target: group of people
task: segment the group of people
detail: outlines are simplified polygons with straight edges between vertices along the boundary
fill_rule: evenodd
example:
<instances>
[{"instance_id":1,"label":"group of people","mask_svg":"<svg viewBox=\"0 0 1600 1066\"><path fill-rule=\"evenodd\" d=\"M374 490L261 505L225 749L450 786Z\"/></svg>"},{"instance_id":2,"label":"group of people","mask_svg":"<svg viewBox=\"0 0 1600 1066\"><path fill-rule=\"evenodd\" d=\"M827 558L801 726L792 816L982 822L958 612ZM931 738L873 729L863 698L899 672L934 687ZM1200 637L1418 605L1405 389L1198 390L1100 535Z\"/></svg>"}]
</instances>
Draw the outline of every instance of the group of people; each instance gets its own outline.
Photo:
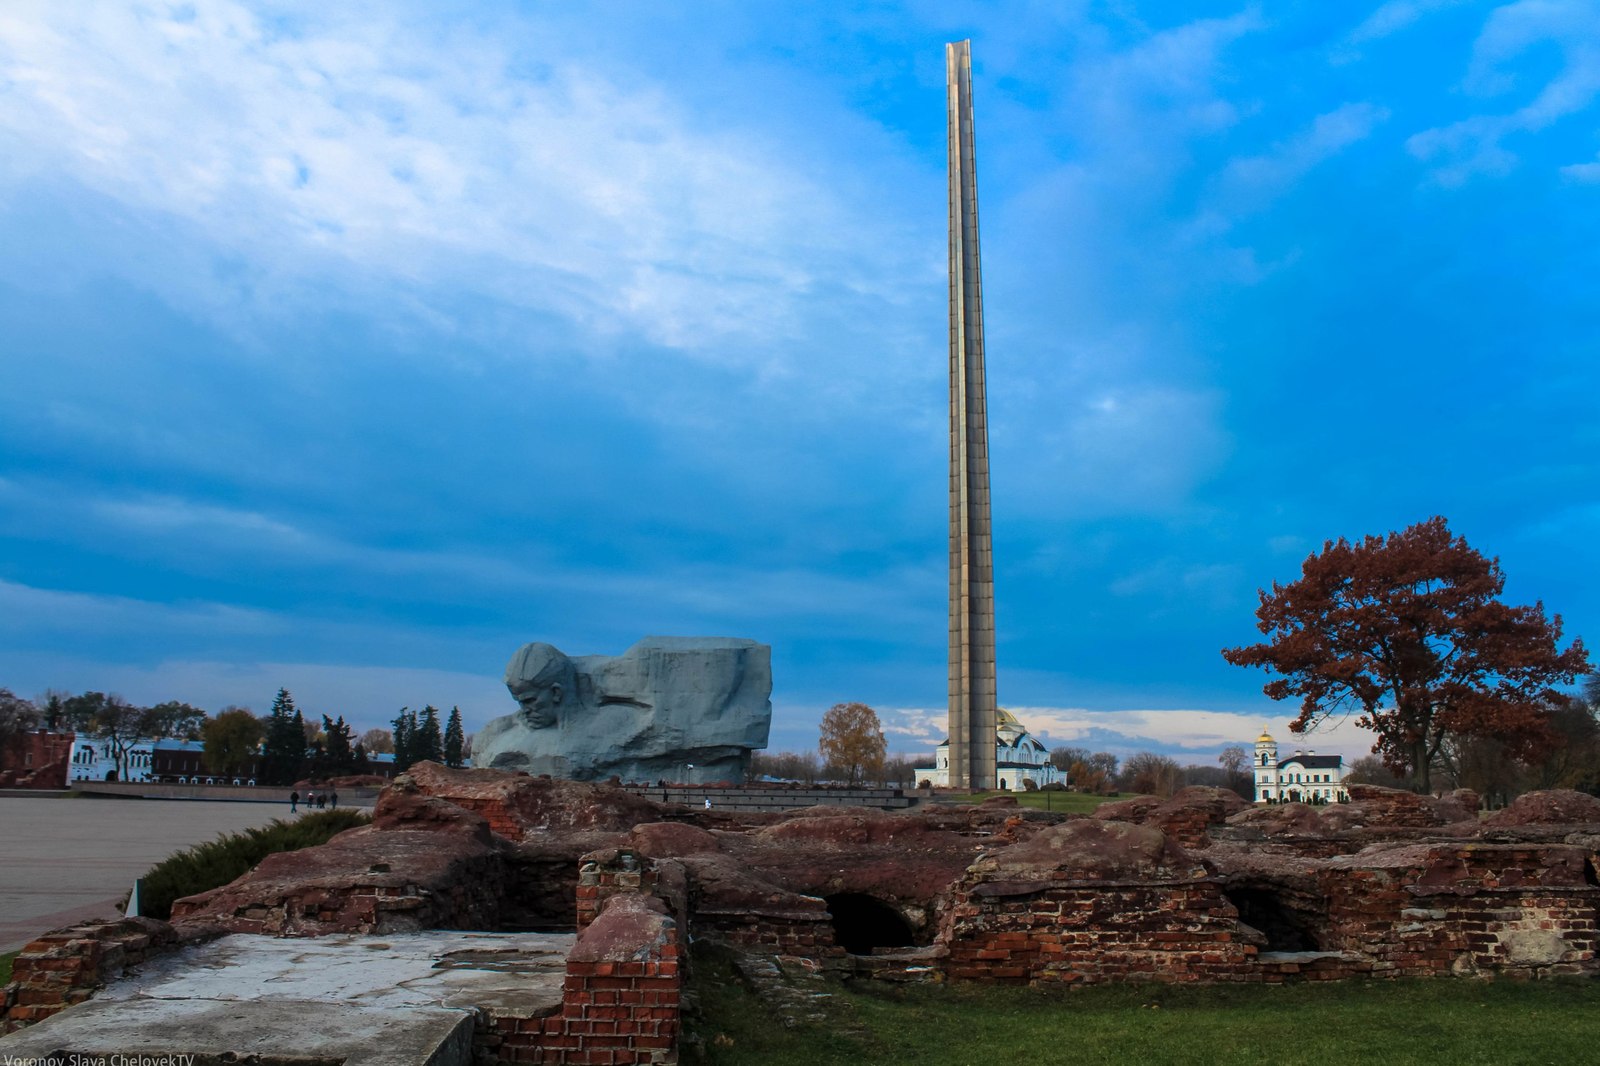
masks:
<instances>
[{"instance_id":1,"label":"group of people","mask_svg":"<svg viewBox=\"0 0 1600 1066\"><path fill-rule=\"evenodd\" d=\"M338 796L336 790L320 794L314 791L308 791L304 799L307 809L337 808ZM290 793L289 801L291 806L291 813L296 813L302 798L297 789Z\"/></svg>"}]
</instances>

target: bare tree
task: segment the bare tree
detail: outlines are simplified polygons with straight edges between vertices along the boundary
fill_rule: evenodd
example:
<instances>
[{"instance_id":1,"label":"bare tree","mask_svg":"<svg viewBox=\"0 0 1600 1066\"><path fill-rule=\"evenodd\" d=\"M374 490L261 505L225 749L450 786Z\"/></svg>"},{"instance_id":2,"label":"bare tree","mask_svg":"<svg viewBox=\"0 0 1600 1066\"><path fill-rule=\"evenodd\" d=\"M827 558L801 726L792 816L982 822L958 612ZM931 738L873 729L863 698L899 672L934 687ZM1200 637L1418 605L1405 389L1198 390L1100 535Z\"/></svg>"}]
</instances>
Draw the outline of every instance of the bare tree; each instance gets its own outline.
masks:
<instances>
[{"instance_id":1,"label":"bare tree","mask_svg":"<svg viewBox=\"0 0 1600 1066\"><path fill-rule=\"evenodd\" d=\"M382 728L370 728L362 734L359 742L368 754L388 753L395 753L395 743L393 734L390 730Z\"/></svg>"},{"instance_id":2,"label":"bare tree","mask_svg":"<svg viewBox=\"0 0 1600 1066\"><path fill-rule=\"evenodd\" d=\"M1231 788L1244 798L1254 800L1254 779L1251 754L1242 746L1235 745L1224 748L1217 761L1228 774L1228 783L1222 787Z\"/></svg>"},{"instance_id":3,"label":"bare tree","mask_svg":"<svg viewBox=\"0 0 1600 1066\"><path fill-rule=\"evenodd\" d=\"M1050 750L1049 755L1050 761L1058 771L1069 774L1073 764L1081 762L1086 764L1091 757L1091 752L1086 748L1066 746L1058 746Z\"/></svg>"},{"instance_id":4,"label":"bare tree","mask_svg":"<svg viewBox=\"0 0 1600 1066\"><path fill-rule=\"evenodd\" d=\"M1395 788L1406 788L1409 783L1408 777L1389 768L1381 758L1369 754L1353 761L1345 779L1345 783L1358 784L1369 784Z\"/></svg>"},{"instance_id":5,"label":"bare tree","mask_svg":"<svg viewBox=\"0 0 1600 1066\"><path fill-rule=\"evenodd\" d=\"M1233 790L1238 775L1233 774L1221 767L1198 764L1192 764L1181 768L1181 786L1200 786Z\"/></svg>"},{"instance_id":6,"label":"bare tree","mask_svg":"<svg viewBox=\"0 0 1600 1066\"><path fill-rule=\"evenodd\" d=\"M760 752L753 753L749 772L756 777L769 777L809 785L814 784L817 779L819 768L817 754L808 751L803 753L785 752L776 753Z\"/></svg>"},{"instance_id":7,"label":"bare tree","mask_svg":"<svg viewBox=\"0 0 1600 1066\"><path fill-rule=\"evenodd\" d=\"M1182 785L1182 771L1176 761L1167 756L1148 752L1140 752L1130 757L1124 764L1119 782L1130 791L1164 798L1169 797Z\"/></svg>"},{"instance_id":8,"label":"bare tree","mask_svg":"<svg viewBox=\"0 0 1600 1066\"><path fill-rule=\"evenodd\" d=\"M32 702L16 696L8 689L0 688L0 745L16 735L37 728L41 720L40 712Z\"/></svg>"}]
</instances>

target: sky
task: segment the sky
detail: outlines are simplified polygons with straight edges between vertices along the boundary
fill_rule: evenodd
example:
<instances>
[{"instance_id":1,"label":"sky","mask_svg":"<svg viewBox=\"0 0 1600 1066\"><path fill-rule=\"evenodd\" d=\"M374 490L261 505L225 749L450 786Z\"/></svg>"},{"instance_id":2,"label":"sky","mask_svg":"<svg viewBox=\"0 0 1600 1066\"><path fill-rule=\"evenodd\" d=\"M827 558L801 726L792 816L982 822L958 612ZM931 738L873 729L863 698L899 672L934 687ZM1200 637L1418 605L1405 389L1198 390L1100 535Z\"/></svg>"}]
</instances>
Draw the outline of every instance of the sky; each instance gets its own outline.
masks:
<instances>
[{"instance_id":1,"label":"sky","mask_svg":"<svg viewBox=\"0 0 1600 1066\"><path fill-rule=\"evenodd\" d=\"M773 646L773 750L811 749L828 706L860 700L879 710L893 751L931 752L945 720L948 443L944 42L971 38L985 299L1000 702L1049 742L1207 762L1266 727L1288 745L1362 755L1371 739L1347 724L1299 742L1285 732L1296 708L1263 697L1264 674L1227 665L1219 649L1253 641L1258 588L1289 579L1327 539L1385 533L1437 515L1505 569L1509 602L1542 602L1592 647L1600 637L1600 67L1600 7L1586 1L890 3L116 3L13 0L0 6L0 685L31 696L50 688L266 710L280 685L307 711L382 726L404 705L460 706L469 731L514 708L500 678L515 647L539 639L575 654L619 653L645 634L747 636Z\"/></svg>"}]
</instances>

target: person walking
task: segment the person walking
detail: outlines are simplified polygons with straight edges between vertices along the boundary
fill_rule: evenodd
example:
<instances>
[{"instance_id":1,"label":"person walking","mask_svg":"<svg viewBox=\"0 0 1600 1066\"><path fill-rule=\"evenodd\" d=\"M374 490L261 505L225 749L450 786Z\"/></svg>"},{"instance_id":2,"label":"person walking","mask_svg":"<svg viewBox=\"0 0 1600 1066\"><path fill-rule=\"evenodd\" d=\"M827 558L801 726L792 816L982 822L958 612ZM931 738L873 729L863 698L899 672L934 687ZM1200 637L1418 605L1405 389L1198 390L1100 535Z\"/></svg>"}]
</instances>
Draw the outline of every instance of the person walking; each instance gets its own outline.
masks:
<instances>
[{"instance_id":1,"label":"person walking","mask_svg":"<svg viewBox=\"0 0 1600 1066\"><path fill-rule=\"evenodd\" d=\"M329 805L330 809L336 809L338 802L338 796L336 791L331 791L329 795Z\"/></svg>"},{"instance_id":2,"label":"person walking","mask_svg":"<svg viewBox=\"0 0 1600 1066\"><path fill-rule=\"evenodd\" d=\"M291 807L291 814L296 813L298 804L300 797L298 791L296 790L291 792L289 799Z\"/></svg>"}]
</instances>

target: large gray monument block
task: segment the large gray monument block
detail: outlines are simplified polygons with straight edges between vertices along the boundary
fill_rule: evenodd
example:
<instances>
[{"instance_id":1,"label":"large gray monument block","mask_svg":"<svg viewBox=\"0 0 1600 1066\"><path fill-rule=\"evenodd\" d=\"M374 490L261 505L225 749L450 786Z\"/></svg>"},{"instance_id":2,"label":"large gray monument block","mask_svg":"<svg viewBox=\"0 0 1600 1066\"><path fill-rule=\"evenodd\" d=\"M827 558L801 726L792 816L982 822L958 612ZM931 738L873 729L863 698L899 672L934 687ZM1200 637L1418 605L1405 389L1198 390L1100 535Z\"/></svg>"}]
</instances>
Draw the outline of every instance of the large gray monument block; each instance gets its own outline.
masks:
<instances>
[{"instance_id":1,"label":"large gray monument block","mask_svg":"<svg viewBox=\"0 0 1600 1066\"><path fill-rule=\"evenodd\" d=\"M474 738L473 765L581 780L602 780L616 775L627 781L703 783L744 780L751 751L767 745L771 718L770 646L738 638L646 637L619 656L567 656L549 644L531 643L519 648L507 666L506 684L521 710L488 723Z\"/></svg>"},{"instance_id":2,"label":"large gray monument block","mask_svg":"<svg viewBox=\"0 0 1600 1066\"><path fill-rule=\"evenodd\" d=\"M950 462L949 706L948 711L950 784L955 787L994 788L996 783L996 669L982 300L971 86L970 40L947 44L947 91L949 176Z\"/></svg>"}]
</instances>

